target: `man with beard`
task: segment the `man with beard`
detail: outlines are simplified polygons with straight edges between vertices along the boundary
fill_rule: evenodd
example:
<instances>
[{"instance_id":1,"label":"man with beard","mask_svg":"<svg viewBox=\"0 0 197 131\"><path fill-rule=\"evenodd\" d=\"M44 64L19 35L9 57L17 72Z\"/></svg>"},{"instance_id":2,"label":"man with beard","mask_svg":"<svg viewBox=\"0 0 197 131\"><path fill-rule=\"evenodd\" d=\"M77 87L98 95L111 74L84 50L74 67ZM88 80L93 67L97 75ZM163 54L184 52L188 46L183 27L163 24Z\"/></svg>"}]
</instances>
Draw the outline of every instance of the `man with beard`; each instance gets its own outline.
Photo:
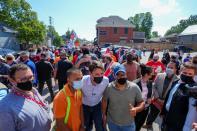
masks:
<instances>
[{"instance_id":1,"label":"man with beard","mask_svg":"<svg viewBox=\"0 0 197 131\"><path fill-rule=\"evenodd\" d=\"M124 67L125 65L127 78L130 82L131 81L135 80L141 77L140 67L139 63L138 63L135 61L136 59L134 54L130 53L129 52L126 56L127 61L124 63L123 62Z\"/></svg>"}]
</instances>

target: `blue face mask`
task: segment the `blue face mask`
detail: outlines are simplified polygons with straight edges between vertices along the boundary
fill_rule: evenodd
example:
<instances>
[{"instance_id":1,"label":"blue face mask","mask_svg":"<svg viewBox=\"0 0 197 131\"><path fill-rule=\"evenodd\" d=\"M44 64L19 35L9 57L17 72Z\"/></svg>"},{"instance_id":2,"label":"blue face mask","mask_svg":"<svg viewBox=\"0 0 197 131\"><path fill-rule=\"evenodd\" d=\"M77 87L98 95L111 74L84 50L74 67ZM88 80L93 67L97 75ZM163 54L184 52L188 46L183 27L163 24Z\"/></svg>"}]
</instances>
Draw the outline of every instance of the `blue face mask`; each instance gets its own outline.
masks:
<instances>
[{"instance_id":1,"label":"blue face mask","mask_svg":"<svg viewBox=\"0 0 197 131\"><path fill-rule=\"evenodd\" d=\"M171 76L171 75L175 74L174 73L173 69L169 68L166 68L166 74Z\"/></svg>"},{"instance_id":2,"label":"blue face mask","mask_svg":"<svg viewBox=\"0 0 197 131\"><path fill-rule=\"evenodd\" d=\"M79 79L79 81L73 81L73 88L76 90L81 89L83 84L81 79L80 81Z\"/></svg>"}]
</instances>

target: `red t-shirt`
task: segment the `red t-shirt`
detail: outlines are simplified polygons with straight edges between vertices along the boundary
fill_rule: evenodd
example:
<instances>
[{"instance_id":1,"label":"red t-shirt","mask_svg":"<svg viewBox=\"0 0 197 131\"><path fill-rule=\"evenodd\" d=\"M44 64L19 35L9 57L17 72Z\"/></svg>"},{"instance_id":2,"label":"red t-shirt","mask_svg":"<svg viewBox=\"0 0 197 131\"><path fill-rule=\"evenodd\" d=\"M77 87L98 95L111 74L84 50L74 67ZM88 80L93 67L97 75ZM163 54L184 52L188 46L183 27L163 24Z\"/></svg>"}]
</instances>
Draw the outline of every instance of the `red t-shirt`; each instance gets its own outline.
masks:
<instances>
[{"instance_id":1,"label":"red t-shirt","mask_svg":"<svg viewBox=\"0 0 197 131\"><path fill-rule=\"evenodd\" d=\"M150 66L154 69L153 70L154 74L160 73L158 72L156 71L160 69L157 68L159 68L162 70L159 72L164 72L165 71L165 67L163 63L159 61L155 62L152 60L150 61L145 65Z\"/></svg>"}]
</instances>

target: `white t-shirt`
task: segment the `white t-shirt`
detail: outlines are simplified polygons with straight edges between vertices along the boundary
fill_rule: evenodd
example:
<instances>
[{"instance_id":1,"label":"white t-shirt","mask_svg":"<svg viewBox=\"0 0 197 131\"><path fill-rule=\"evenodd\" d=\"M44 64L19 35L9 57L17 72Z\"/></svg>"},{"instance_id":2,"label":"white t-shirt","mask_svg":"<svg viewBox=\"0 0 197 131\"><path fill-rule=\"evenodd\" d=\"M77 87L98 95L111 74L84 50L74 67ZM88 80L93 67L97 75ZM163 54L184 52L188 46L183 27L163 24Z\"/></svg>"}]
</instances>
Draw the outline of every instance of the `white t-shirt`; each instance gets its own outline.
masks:
<instances>
[{"instance_id":1,"label":"white t-shirt","mask_svg":"<svg viewBox=\"0 0 197 131\"><path fill-rule=\"evenodd\" d=\"M105 90L109 83L109 82L108 78L104 76L102 82L99 84L93 85L90 78L90 75L83 76L83 80L82 78L83 83L82 90L83 94L83 98L82 101L84 105L90 106L94 106L96 105L102 100L103 94Z\"/></svg>"}]
</instances>

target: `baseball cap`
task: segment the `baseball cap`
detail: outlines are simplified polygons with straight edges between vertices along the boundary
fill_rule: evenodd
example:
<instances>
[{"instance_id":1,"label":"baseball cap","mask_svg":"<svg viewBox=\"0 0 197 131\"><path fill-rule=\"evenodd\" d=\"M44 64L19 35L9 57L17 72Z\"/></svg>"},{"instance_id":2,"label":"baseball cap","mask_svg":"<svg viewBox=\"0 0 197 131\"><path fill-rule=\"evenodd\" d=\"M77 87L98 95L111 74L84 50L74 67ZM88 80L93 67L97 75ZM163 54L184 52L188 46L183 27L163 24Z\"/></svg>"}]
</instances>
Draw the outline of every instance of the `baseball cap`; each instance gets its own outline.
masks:
<instances>
[{"instance_id":1,"label":"baseball cap","mask_svg":"<svg viewBox=\"0 0 197 131\"><path fill-rule=\"evenodd\" d=\"M118 72L121 72L126 73L126 69L125 69L124 65L120 64L118 65L116 65L113 70L113 71L116 76Z\"/></svg>"}]
</instances>

